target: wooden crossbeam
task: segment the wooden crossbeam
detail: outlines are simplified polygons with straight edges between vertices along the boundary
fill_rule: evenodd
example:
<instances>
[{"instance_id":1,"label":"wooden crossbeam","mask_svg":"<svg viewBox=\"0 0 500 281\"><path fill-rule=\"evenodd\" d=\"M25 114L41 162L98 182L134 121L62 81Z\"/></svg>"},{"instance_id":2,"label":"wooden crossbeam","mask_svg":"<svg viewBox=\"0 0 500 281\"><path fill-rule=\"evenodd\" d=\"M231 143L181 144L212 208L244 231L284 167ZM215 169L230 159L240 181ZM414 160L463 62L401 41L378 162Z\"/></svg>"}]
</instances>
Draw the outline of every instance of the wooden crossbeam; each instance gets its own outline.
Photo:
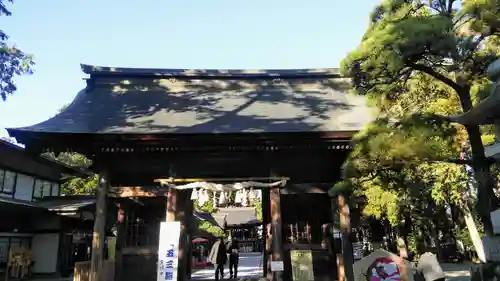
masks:
<instances>
[{"instance_id":1,"label":"wooden crossbeam","mask_svg":"<svg viewBox=\"0 0 500 281\"><path fill-rule=\"evenodd\" d=\"M290 178L288 177L249 177L245 178L173 178L159 179L155 179L154 182L159 183L165 182L174 183L182 183L205 182L236 182L259 181L271 181L290 180Z\"/></svg>"},{"instance_id":2,"label":"wooden crossbeam","mask_svg":"<svg viewBox=\"0 0 500 281\"><path fill-rule=\"evenodd\" d=\"M165 196L165 193L168 192L168 188L164 187L145 187L138 186L134 187L115 187L113 188L113 192L108 196L113 197L118 197L122 198L133 197L161 197Z\"/></svg>"},{"instance_id":3,"label":"wooden crossbeam","mask_svg":"<svg viewBox=\"0 0 500 281\"><path fill-rule=\"evenodd\" d=\"M112 187L108 195L108 196L113 197L125 198L130 197L163 197L168 191L168 187L154 186L142 187L144 186L129 186L125 187ZM154 182L159 183L165 182L172 183L183 183L206 182L239 182L262 181L276 181L289 180L289 177L249 177L247 178L177 178L159 179L155 179Z\"/></svg>"}]
</instances>

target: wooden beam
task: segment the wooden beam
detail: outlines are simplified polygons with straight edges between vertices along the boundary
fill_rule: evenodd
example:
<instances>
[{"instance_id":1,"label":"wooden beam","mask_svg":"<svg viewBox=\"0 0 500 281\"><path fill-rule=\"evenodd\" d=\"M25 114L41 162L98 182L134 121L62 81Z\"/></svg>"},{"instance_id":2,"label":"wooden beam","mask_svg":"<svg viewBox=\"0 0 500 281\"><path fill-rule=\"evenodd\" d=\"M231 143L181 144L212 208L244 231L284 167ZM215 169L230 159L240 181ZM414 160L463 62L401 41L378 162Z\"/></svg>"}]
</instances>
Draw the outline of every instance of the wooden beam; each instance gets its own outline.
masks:
<instances>
[{"instance_id":1,"label":"wooden beam","mask_svg":"<svg viewBox=\"0 0 500 281\"><path fill-rule=\"evenodd\" d=\"M169 188L167 196L166 205L166 221L176 221L177 211L178 206L177 205L177 196L179 192L179 191L172 188Z\"/></svg>"},{"instance_id":2,"label":"wooden beam","mask_svg":"<svg viewBox=\"0 0 500 281\"><path fill-rule=\"evenodd\" d=\"M284 188L282 188L280 192L282 195L303 194L324 194L328 193L328 191L333 185L333 183L329 182L331 183L297 183L289 184Z\"/></svg>"},{"instance_id":3,"label":"wooden beam","mask_svg":"<svg viewBox=\"0 0 500 281\"><path fill-rule=\"evenodd\" d=\"M273 181L286 180L290 180L290 178L288 177L249 177L247 178L173 178L159 179L155 179L154 182L160 183L164 182L173 183L183 183L204 182L233 182L256 181Z\"/></svg>"},{"instance_id":4,"label":"wooden beam","mask_svg":"<svg viewBox=\"0 0 500 281\"><path fill-rule=\"evenodd\" d=\"M191 247L191 242L189 226L189 222L191 217L192 217L193 203L190 199L190 192L187 190L177 190L177 204L176 215L175 219L181 223L180 239L179 244L179 253L178 281L184 281L190 278L190 271L189 267L191 258L192 258L190 249Z\"/></svg>"},{"instance_id":5,"label":"wooden beam","mask_svg":"<svg viewBox=\"0 0 500 281\"><path fill-rule=\"evenodd\" d=\"M272 188L270 191L270 204L272 241L271 239L272 257L272 261L276 261L283 262L284 256L283 257L282 228L281 208L280 195L280 188ZM272 281L283 281L283 271L274 271L272 275L273 277Z\"/></svg>"},{"instance_id":6,"label":"wooden beam","mask_svg":"<svg viewBox=\"0 0 500 281\"><path fill-rule=\"evenodd\" d=\"M114 196L122 198L133 197L164 197L168 191L168 187L158 187L160 186L148 187L134 186L132 187L119 187L113 188L114 190L110 192L110 196Z\"/></svg>"},{"instance_id":7,"label":"wooden beam","mask_svg":"<svg viewBox=\"0 0 500 281\"><path fill-rule=\"evenodd\" d=\"M133 197L164 197L168 192L169 188L160 186L124 186L120 187L116 187L110 188L109 195L111 197L118 197L122 198ZM182 183L203 182L231 182L254 181L271 181L288 180L291 178L285 177L257 177L253 178L248 178L179 178L157 179L153 180L156 182Z\"/></svg>"},{"instance_id":8,"label":"wooden beam","mask_svg":"<svg viewBox=\"0 0 500 281\"><path fill-rule=\"evenodd\" d=\"M114 281L121 281L123 277L122 275L123 269L122 270L123 260L123 248L125 248L126 232L125 221L126 215L125 210L122 204L118 203L117 208L118 206L116 226L117 230L115 250L115 276Z\"/></svg>"},{"instance_id":9,"label":"wooden beam","mask_svg":"<svg viewBox=\"0 0 500 281\"><path fill-rule=\"evenodd\" d=\"M271 245L271 241L272 233L271 235L270 214L270 207L269 190L262 190L262 211L263 227L264 243L263 268L263 276L270 280L272 279L272 273L270 270L269 262L271 259L271 252L272 254Z\"/></svg>"}]
</instances>

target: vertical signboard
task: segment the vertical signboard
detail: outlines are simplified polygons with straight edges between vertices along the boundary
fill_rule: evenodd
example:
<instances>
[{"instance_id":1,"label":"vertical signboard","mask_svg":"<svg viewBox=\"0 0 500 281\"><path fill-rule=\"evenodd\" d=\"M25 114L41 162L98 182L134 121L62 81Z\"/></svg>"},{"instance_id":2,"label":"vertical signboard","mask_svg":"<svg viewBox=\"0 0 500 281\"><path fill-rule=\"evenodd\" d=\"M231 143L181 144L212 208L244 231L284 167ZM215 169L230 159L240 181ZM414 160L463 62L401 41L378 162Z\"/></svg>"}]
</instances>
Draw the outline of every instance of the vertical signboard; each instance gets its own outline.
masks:
<instances>
[{"instance_id":1,"label":"vertical signboard","mask_svg":"<svg viewBox=\"0 0 500 281\"><path fill-rule=\"evenodd\" d=\"M161 222L160 229L157 270L157 281L176 281L178 272L179 243L180 233L180 222L174 221L169 221L167 222Z\"/></svg>"}]
</instances>

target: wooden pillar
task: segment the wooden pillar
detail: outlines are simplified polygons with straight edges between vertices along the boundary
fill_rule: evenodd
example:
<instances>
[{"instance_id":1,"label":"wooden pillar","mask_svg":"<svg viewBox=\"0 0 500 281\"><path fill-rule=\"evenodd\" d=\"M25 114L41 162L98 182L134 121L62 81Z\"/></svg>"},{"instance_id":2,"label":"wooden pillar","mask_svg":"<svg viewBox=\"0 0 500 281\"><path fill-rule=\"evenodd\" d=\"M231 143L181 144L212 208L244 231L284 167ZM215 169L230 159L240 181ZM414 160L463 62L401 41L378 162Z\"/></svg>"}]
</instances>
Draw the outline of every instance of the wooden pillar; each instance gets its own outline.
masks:
<instances>
[{"instance_id":1,"label":"wooden pillar","mask_svg":"<svg viewBox=\"0 0 500 281\"><path fill-rule=\"evenodd\" d=\"M271 270L270 263L272 260L272 227L270 222L264 226L264 230L266 234L265 245L265 253L266 261L265 272L264 276L269 280L273 280L273 274Z\"/></svg>"},{"instance_id":2,"label":"wooden pillar","mask_svg":"<svg viewBox=\"0 0 500 281\"><path fill-rule=\"evenodd\" d=\"M103 264L104 253L103 253L106 236L105 237L106 217L106 206L108 186L109 185L108 180L107 173L100 173L98 181L96 188L96 208L94 222L93 236L92 247L91 262L90 277L90 281L105 281L104 278L105 276L103 268L104 262Z\"/></svg>"},{"instance_id":3,"label":"wooden pillar","mask_svg":"<svg viewBox=\"0 0 500 281\"><path fill-rule=\"evenodd\" d=\"M280 199L280 188L272 188L270 191L270 209L271 215L272 247L272 261L279 261L283 262L283 254L282 231L281 206ZM282 281L283 277L283 271L273 271L273 281Z\"/></svg>"},{"instance_id":4,"label":"wooden pillar","mask_svg":"<svg viewBox=\"0 0 500 281\"><path fill-rule=\"evenodd\" d=\"M177 198L178 190L175 189L171 187L169 187L166 200L166 221L174 221L176 220L177 206Z\"/></svg>"},{"instance_id":5,"label":"wooden pillar","mask_svg":"<svg viewBox=\"0 0 500 281\"><path fill-rule=\"evenodd\" d=\"M338 277L338 281L354 281L353 264L354 261L352 243L350 239L351 226L350 223L350 212L348 203L343 195L338 195L336 204L332 204L332 206L337 206L340 219L340 229L342 241L342 255L337 255Z\"/></svg>"},{"instance_id":6,"label":"wooden pillar","mask_svg":"<svg viewBox=\"0 0 500 281\"><path fill-rule=\"evenodd\" d=\"M186 275L188 280L191 279L192 267L192 243L194 230L193 227L193 219L194 219L193 215L194 203L190 198L191 195L189 194L188 202L186 206L184 222L185 222L186 228L187 243L186 250L187 256Z\"/></svg>"},{"instance_id":7,"label":"wooden pillar","mask_svg":"<svg viewBox=\"0 0 500 281\"><path fill-rule=\"evenodd\" d=\"M262 199L262 223L263 221L262 229L263 239L264 244L263 255L263 276L269 279L273 278L272 277L269 265L271 250L271 231L269 221L270 223L270 204L269 189L261 189Z\"/></svg>"},{"instance_id":8,"label":"wooden pillar","mask_svg":"<svg viewBox=\"0 0 500 281\"><path fill-rule=\"evenodd\" d=\"M117 228L116 240L115 253L115 274L114 281L122 281L122 272L123 256L122 252L125 245L126 235L125 220L126 214L122 203L118 203L117 206L118 207L117 214L116 228Z\"/></svg>"},{"instance_id":9,"label":"wooden pillar","mask_svg":"<svg viewBox=\"0 0 500 281\"><path fill-rule=\"evenodd\" d=\"M179 258L178 275L177 281L183 281L188 279L189 269L188 271L189 261L191 258L191 254L189 250L191 242L189 236L189 220L192 214L189 212L192 207L192 201L190 200L190 196L191 190L176 190L176 201L175 220L181 222L181 227L179 241Z\"/></svg>"},{"instance_id":10,"label":"wooden pillar","mask_svg":"<svg viewBox=\"0 0 500 281\"><path fill-rule=\"evenodd\" d=\"M193 204L190 198L191 190L178 190L173 188L169 188L166 203L166 221L179 221L181 224L179 243L177 278L178 281L183 281L188 279L190 272L189 268L190 266L191 252L190 254L191 243L189 222L192 215Z\"/></svg>"}]
</instances>

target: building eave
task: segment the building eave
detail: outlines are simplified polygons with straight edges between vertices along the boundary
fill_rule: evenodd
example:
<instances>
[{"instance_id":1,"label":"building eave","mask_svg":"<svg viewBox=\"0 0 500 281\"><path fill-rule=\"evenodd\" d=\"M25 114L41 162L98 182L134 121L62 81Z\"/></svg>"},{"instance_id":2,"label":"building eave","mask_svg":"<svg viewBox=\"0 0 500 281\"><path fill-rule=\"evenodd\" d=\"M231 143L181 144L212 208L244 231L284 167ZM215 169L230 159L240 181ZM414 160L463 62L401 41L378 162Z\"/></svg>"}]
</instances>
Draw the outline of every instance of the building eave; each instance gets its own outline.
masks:
<instances>
[{"instance_id":1,"label":"building eave","mask_svg":"<svg viewBox=\"0 0 500 281\"><path fill-rule=\"evenodd\" d=\"M262 78L264 77L275 78L284 77L282 78L303 77L341 77L339 68L323 68L301 69L169 69L147 68L131 68L121 67L99 66L85 64L81 64L81 68L84 73L90 75L110 75L133 76L183 77L190 78L197 77L210 79L214 79L223 77L234 78Z\"/></svg>"},{"instance_id":2,"label":"building eave","mask_svg":"<svg viewBox=\"0 0 500 281\"><path fill-rule=\"evenodd\" d=\"M64 163L57 160L51 159L45 156L41 155L29 155L32 159L38 162L56 169L59 169L63 174L67 174L72 176L81 177L87 177L92 175L93 173L85 169L76 168ZM22 147L18 145L2 140L0 140L0 145L7 147L10 150L18 151L20 153L27 153L27 151Z\"/></svg>"},{"instance_id":3,"label":"building eave","mask_svg":"<svg viewBox=\"0 0 500 281\"><path fill-rule=\"evenodd\" d=\"M500 143L494 143L496 144L489 145L485 147L485 156L488 158L492 158L496 160L496 161L500 161Z\"/></svg>"},{"instance_id":4,"label":"building eave","mask_svg":"<svg viewBox=\"0 0 500 281\"><path fill-rule=\"evenodd\" d=\"M459 116L454 117L450 118L451 121L465 125L488 125L497 123L500 119L500 111L497 110L500 106L500 59L498 59L489 65L486 71L487 78L494 83L494 87L492 93L487 98L482 101L476 106L467 112Z\"/></svg>"},{"instance_id":5,"label":"building eave","mask_svg":"<svg viewBox=\"0 0 500 281\"><path fill-rule=\"evenodd\" d=\"M496 91L491 95L467 112L461 115L451 118L452 121L464 125L488 125L493 124L500 119L500 111L496 110L500 107L500 91Z\"/></svg>"}]
</instances>

